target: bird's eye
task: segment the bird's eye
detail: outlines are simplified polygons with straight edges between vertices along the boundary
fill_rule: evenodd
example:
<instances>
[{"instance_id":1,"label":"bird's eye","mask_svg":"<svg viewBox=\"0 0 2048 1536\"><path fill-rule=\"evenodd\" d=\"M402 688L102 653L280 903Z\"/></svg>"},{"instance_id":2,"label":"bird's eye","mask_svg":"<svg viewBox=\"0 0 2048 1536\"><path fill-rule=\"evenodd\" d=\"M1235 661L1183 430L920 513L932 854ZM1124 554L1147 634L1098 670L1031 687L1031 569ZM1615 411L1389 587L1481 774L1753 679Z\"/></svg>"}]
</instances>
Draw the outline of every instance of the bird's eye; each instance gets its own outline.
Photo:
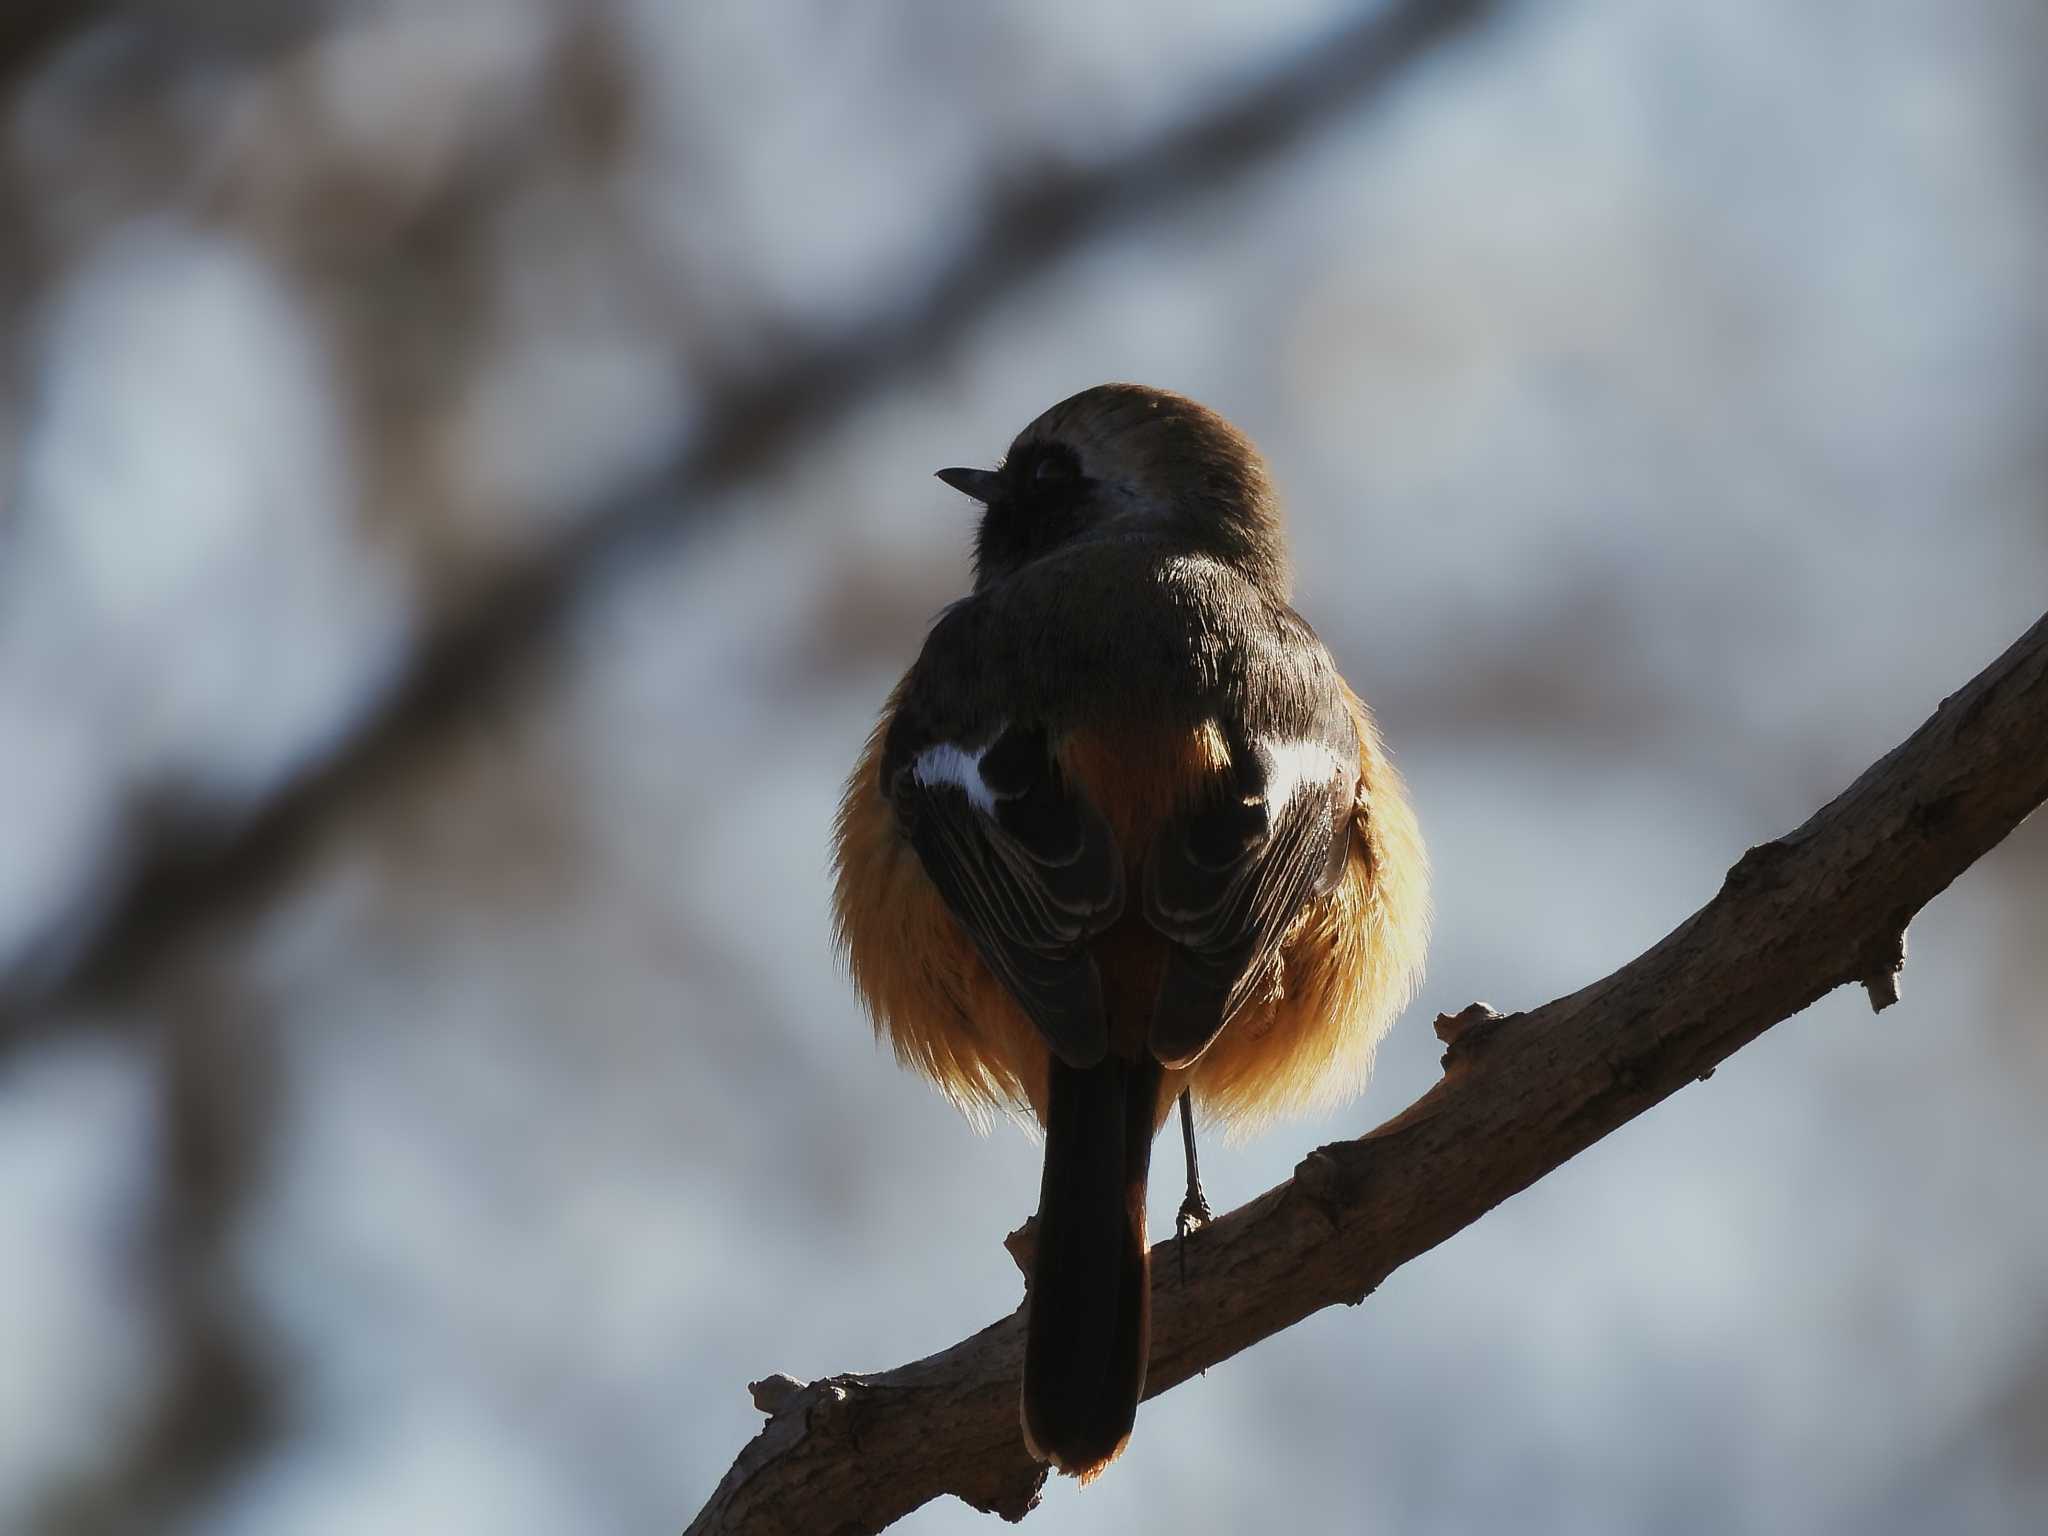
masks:
<instances>
[{"instance_id":1,"label":"bird's eye","mask_svg":"<svg viewBox=\"0 0 2048 1536\"><path fill-rule=\"evenodd\" d=\"M1033 483L1042 485L1067 482L1075 478L1075 467L1061 455L1049 454L1037 460L1032 471Z\"/></svg>"}]
</instances>

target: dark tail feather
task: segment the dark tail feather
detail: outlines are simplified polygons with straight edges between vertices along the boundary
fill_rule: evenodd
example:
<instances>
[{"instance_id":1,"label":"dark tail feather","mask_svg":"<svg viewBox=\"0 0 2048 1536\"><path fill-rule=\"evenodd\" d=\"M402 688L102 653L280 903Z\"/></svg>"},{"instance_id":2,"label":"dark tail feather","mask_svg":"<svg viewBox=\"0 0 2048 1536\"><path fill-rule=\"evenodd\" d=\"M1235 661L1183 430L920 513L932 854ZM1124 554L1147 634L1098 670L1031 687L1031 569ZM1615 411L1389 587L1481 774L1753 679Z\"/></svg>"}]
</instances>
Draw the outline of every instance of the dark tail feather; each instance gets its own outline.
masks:
<instances>
[{"instance_id":1,"label":"dark tail feather","mask_svg":"<svg viewBox=\"0 0 2048 1536\"><path fill-rule=\"evenodd\" d=\"M1148 1054L1135 1064L1111 1056L1092 1068L1076 1069L1052 1058L1043 1173L1023 1379L1022 1409L1026 1439L1035 1454L1070 1473L1089 1478L1119 1454L1130 1433L1143 1387L1149 1347L1149 1265L1145 1239L1146 1190L1161 1068Z\"/></svg>"}]
</instances>

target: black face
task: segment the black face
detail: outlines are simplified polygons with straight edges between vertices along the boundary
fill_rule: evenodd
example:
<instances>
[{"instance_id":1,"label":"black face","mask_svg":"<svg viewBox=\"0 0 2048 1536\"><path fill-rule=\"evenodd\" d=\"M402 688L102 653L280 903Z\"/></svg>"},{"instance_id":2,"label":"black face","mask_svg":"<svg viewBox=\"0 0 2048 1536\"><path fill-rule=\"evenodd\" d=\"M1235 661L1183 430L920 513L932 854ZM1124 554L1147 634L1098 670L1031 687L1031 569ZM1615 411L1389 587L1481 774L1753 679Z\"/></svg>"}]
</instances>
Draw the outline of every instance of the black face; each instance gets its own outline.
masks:
<instances>
[{"instance_id":1,"label":"black face","mask_svg":"<svg viewBox=\"0 0 2048 1536\"><path fill-rule=\"evenodd\" d=\"M1087 525L1092 483L1081 475L1078 458L1071 449L1059 444L1031 444L1011 455L1000 473L1000 489L988 503L977 533L975 557L978 584L997 580L1070 539Z\"/></svg>"}]
</instances>

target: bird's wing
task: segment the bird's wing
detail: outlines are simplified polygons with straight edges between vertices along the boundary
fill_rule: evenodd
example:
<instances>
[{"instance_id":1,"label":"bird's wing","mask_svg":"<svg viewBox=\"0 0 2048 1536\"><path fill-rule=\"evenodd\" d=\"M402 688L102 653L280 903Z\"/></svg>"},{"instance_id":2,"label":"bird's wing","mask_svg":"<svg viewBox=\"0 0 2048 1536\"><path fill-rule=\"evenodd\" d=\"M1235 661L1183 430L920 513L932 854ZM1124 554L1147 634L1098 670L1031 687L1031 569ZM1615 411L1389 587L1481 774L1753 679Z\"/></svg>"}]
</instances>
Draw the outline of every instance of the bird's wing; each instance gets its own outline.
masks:
<instances>
[{"instance_id":1,"label":"bird's wing","mask_svg":"<svg viewBox=\"0 0 2048 1536\"><path fill-rule=\"evenodd\" d=\"M884 791L927 874L986 962L1062 1060L1078 1068L1101 1061L1108 1044L1100 977L1086 946L1122 914L1125 891L1121 857L1103 815L1059 772L1043 728L1006 727L984 746L967 746L905 720L891 734L882 765Z\"/></svg>"},{"instance_id":2,"label":"bird's wing","mask_svg":"<svg viewBox=\"0 0 2048 1536\"><path fill-rule=\"evenodd\" d=\"M1196 1060L1253 996L1292 924L1308 902L1336 886L1348 856L1358 780L1356 729L1331 722L1296 737L1263 737L1236 745L1231 769L1161 829L1146 865L1142 908L1147 921L1170 941L1170 952L1150 1033L1152 1052L1171 1069Z\"/></svg>"}]
</instances>

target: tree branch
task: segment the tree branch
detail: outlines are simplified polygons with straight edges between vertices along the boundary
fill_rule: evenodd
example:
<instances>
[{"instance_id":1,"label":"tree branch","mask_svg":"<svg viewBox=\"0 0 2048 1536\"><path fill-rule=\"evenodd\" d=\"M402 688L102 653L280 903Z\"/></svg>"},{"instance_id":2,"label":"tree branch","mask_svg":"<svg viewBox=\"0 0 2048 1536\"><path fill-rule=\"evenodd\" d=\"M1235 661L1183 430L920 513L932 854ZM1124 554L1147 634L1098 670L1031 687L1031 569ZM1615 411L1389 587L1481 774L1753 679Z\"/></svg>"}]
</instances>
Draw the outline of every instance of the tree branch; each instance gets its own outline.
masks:
<instances>
[{"instance_id":1,"label":"tree branch","mask_svg":"<svg viewBox=\"0 0 2048 1536\"><path fill-rule=\"evenodd\" d=\"M1331 1304L1359 1302L1399 1265L1422 1254L1839 985L1863 984L1878 1008L1894 1000L1909 920L2048 797L2048 616L1798 830L1747 851L1709 903L1650 950L1606 979L1528 1013L1500 1017L1479 1004L1436 1025L1447 1045L1444 1078L1400 1115L1363 1137L1310 1151L1291 1179L1192 1235L1184 1286L1171 1265L1156 1271L1149 1395L1163 1391ZM756 1385L756 1401L773 1414L719 1485L689 1534L878 1530L944 1492L1016 1520L1035 1504L1045 1473L1025 1455L1017 1424L1022 1318L1014 1314L939 1354L886 1373L799 1384L780 1377Z\"/></svg>"},{"instance_id":2,"label":"tree branch","mask_svg":"<svg viewBox=\"0 0 2048 1536\"><path fill-rule=\"evenodd\" d=\"M431 630L404 676L348 738L227 834L166 836L77 954L38 955L17 975L0 974L0 1041L34 1032L33 1015L61 991L117 989L143 972L183 934L268 891L324 829L433 737L462 700L487 695L544 650L622 572L642 564L650 546L696 524L698 499L817 434L834 418L941 355L987 310L1093 238L1218 191L1385 91L1420 56L1489 13L1492 0L1405 0L1318 39L1214 107L1099 163L1038 165L1004 180L950 264L856 325L780 347L760 372L711 382L702 427L672 461L564 523L571 531L533 557L511 564Z\"/></svg>"}]
</instances>

